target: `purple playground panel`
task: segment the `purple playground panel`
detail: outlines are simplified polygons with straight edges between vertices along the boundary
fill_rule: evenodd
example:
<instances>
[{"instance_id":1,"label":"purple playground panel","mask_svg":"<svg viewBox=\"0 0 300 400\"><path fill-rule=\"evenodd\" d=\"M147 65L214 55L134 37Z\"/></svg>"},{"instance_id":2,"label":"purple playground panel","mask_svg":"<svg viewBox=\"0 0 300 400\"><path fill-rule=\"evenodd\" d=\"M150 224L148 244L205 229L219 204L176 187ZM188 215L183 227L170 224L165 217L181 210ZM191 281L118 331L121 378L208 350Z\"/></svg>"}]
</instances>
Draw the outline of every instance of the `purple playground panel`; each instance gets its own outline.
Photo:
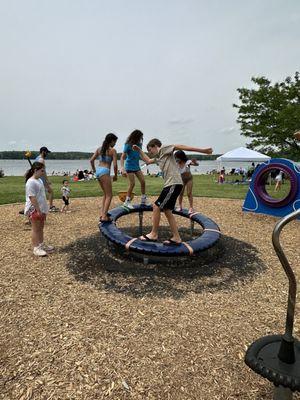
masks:
<instances>
[{"instance_id":1,"label":"purple playground panel","mask_svg":"<svg viewBox=\"0 0 300 400\"><path fill-rule=\"evenodd\" d=\"M243 211L252 212L282 217L300 208L300 167L295 163L286 159L272 159L269 161L264 163L256 169L252 177L252 179L243 207ZM266 189L266 182L267 178L271 172L276 171L282 171L286 179L290 180L290 189L287 195L282 198L276 198L271 196Z\"/></svg>"}]
</instances>

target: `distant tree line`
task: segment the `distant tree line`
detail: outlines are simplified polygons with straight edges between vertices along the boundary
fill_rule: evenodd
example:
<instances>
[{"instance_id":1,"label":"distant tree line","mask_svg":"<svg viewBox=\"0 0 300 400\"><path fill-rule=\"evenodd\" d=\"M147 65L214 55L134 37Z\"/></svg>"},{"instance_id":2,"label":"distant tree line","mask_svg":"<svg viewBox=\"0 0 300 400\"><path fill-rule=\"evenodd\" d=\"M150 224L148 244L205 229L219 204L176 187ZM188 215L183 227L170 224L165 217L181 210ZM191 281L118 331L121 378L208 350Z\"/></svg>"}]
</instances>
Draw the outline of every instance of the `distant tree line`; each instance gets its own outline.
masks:
<instances>
[{"instance_id":1,"label":"distant tree line","mask_svg":"<svg viewBox=\"0 0 300 400\"><path fill-rule=\"evenodd\" d=\"M84 160L89 159L92 155L92 153L84 152L52 152L47 155L47 159L58 160L79 160L83 159ZM1 151L0 154L0 159L13 159L17 160L21 159L25 159L25 151ZM39 154L39 151L31 151L31 159L35 159Z\"/></svg>"},{"instance_id":2,"label":"distant tree line","mask_svg":"<svg viewBox=\"0 0 300 400\"><path fill-rule=\"evenodd\" d=\"M52 152L47 155L47 159L52 160L86 160L91 158L92 153L84 152L76 152ZM17 160L26 159L25 155L25 151L0 151L0 159L5 160ZM199 160L214 160L220 155L208 155L194 154L189 156L189 158L193 158ZM34 159L38 156L39 152L37 151L32 151L30 159ZM119 159L122 153L118 153L118 157Z\"/></svg>"}]
</instances>

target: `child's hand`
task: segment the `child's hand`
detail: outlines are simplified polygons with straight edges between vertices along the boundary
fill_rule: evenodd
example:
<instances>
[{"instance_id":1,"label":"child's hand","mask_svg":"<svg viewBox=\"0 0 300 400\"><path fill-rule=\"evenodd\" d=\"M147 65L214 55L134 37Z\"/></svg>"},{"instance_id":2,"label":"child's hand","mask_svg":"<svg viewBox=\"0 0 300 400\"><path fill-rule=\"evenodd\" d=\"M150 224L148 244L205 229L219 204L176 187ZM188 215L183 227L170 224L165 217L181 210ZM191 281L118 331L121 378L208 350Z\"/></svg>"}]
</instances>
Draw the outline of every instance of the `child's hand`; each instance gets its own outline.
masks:
<instances>
[{"instance_id":1,"label":"child's hand","mask_svg":"<svg viewBox=\"0 0 300 400\"><path fill-rule=\"evenodd\" d=\"M121 170L121 174L124 178L125 176L126 178L127 174L124 168L122 168Z\"/></svg>"},{"instance_id":2,"label":"child's hand","mask_svg":"<svg viewBox=\"0 0 300 400\"><path fill-rule=\"evenodd\" d=\"M213 153L213 149L211 148L206 148L208 149L204 149L206 150L205 153L208 154L212 154Z\"/></svg>"},{"instance_id":3,"label":"child's hand","mask_svg":"<svg viewBox=\"0 0 300 400\"><path fill-rule=\"evenodd\" d=\"M136 145L132 145L132 149L136 151L139 151L140 149L140 147Z\"/></svg>"},{"instance_id":4,"label":"child's hand","mask_svg":"<svg viewBox=\"0 0 300 400\"><path fill-rule=\"evenodd\" d=\"M36 213L39 218L40 218L44 215L43 214L40 210L36 210Z\"/></svg>"}]
</instances>

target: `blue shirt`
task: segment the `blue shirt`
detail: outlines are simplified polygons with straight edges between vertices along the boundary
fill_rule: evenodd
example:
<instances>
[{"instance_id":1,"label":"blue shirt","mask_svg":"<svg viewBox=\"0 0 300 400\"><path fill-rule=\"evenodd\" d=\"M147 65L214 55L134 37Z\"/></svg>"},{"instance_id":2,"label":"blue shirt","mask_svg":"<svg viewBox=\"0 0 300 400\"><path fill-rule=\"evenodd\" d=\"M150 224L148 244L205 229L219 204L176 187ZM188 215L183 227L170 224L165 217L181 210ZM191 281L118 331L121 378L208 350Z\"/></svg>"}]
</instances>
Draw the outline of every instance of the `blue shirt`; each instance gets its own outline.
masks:
<instances>
[{"instance_id":1,"label":"blue shirt","mask_svg":"<svg viewBox=\"0 0 300 400\"><path fill-rule=\"evenodd\" d=\"M125 143L123 150L123 151L126 155L125 166L125 170L128 171L138 171L140 170L139 159L140 161L140 156L139 152L132 149L132 145ZM142 144L137 145L140 147L141 145Z\"/></svg>"}]
</instances>

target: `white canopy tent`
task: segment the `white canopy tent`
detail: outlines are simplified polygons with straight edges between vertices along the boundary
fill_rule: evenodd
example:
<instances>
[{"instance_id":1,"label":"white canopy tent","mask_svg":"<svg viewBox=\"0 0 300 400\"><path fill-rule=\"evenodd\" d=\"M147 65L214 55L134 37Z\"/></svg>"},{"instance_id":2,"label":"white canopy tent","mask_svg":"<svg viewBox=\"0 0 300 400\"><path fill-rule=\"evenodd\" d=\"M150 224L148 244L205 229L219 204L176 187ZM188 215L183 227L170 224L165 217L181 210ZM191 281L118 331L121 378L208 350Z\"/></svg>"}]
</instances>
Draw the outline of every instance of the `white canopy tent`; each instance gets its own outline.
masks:
<instances>
[{"instance_id":1,"label":"white canopy tent","mask_svg":"<svg viewBox=\"0 0 300 400\"><path fill-rule=\"evenodd\" d=\"M218 157L217 160L219 162L231 162L229 161L236 162L262 162L267 161L271 159L272 158L268 156L253 150L245 148L246 147L239 147L224 154Z\"/></svg>"}]
</instances>

